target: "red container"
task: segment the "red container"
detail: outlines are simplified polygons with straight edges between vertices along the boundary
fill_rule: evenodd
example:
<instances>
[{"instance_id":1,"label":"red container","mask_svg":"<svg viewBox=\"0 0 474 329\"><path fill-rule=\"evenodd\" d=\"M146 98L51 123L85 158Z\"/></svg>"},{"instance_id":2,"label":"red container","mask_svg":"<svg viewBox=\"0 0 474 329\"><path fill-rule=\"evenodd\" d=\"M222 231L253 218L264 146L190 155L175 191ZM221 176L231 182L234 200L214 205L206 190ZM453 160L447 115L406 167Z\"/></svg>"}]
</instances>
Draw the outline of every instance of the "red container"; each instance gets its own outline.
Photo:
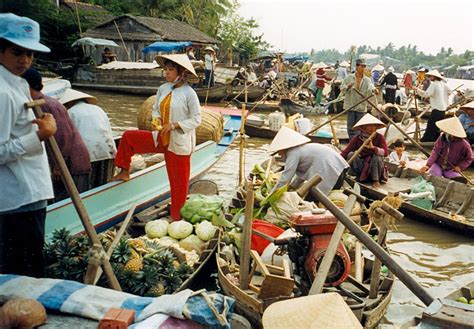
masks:
<instances>
[{"instance_id":1,"label":"red container","mask_svg":"<svg viewBox=\"0 0 474 329\"><path fill-rule=\"evenodd\" d=\"M262 220L254 219L252 223L252 229L266 234L274 238L276 238L285 231L281 228L268 222ZM266 247L270 244L270 241L263 238L252 233L251 238L251 249L257 251L261 255Z\"/></svg>"},{"instance_id":2,"label":"red container","mask_svg":"<svg viewBox=\"0 0 474 329\"><path fill-rule=\"evenodd\" d=\"M305 235L309 235L324 234L332 233L335 229L337 222L337 218L330 212L327 209L324 213L320 214L314 214L307 212L301 212L293 214L290 218L291 225L298 232Z\"/></svg>"}]
</instances>

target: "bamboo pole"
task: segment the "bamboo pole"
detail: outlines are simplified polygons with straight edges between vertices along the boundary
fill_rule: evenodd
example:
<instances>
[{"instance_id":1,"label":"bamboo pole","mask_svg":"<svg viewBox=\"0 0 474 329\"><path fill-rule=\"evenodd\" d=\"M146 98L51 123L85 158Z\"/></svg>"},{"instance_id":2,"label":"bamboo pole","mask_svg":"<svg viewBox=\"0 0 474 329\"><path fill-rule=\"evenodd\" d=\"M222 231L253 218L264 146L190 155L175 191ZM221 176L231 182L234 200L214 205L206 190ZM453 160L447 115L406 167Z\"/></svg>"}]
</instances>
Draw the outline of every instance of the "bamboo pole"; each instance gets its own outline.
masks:
<instances>
[{"instance_id":1,"label":"bamboo pole","mask_svg":"<svg viewBox=\"0 0 474 329\"><path fill-rule=\"evenodd\" d=\"M370 141L376 136L377 132L378 131L374 131L363 143L359 149L355 151L351 158L346 162L350 165L358 156Z\"/></svg>"},{"instance_id":2,"label":"bamboo pole","mask_svg":"<svg viewBox=\"0 0 474 329\"><path fill-rule=\"evenodd\" d=\"M242 245L240 258L239 277L240 288L244 290L248 288L249 283L250 279L249 277L250 265L250 258L251 236L253 215L254 199L254 188L253 184L250 180L247 184L246 189L247 194L246 195L245 218L242 234Z\"/></svg>"},{"instance_id":3,"label":"bamboo pole","mask_svg":"<svg viewBox=\"0 0 474 329\"><path fill-rule=\"evenodd\" d=\"M244 152L245 136L246 108L246 104L244 103L242 104L241 121L240 134L239 155L239 186L242 186L245 179L244 166ZM247 95L247 90L246 93Z\"/></svg>"},{"instance_id":4,"label":"bamboo pole","mask_svg":"<svg viewBox=\"0 0 474 329\"><path fill-rule=\"evenodd\" d=\"M131 62L132 61L129 53L125 43L118 26L115 20L114 19L114 24L116 28L123 45L124 49L126 52L128 59Z\"/></svg>"},{"instance_id":5,"label":"bamboo pole","mask_svg":"<svg viewBox=\"0 0 474 329\"><path fill-rule=\"evenodd\" d=\"M77 189L59 148L55 138L52 136L45 141L51 148L55 161L59 168L63 182L71 198L88 237L92 249L98 252L99 264L103 269L111 287L116 290L121 291L121 287L114 273L109 260L104 257L105 253L101 243L98 238L97 234ZM36 118L42 118L44 114L40 106L46 103L43 99L24 103L24 109L32 108ZM91 274L91 279L95 278L98 267L90 261L88 271ZM93 282L85 282L87 285Z\"/></svg>"}]
</instances>

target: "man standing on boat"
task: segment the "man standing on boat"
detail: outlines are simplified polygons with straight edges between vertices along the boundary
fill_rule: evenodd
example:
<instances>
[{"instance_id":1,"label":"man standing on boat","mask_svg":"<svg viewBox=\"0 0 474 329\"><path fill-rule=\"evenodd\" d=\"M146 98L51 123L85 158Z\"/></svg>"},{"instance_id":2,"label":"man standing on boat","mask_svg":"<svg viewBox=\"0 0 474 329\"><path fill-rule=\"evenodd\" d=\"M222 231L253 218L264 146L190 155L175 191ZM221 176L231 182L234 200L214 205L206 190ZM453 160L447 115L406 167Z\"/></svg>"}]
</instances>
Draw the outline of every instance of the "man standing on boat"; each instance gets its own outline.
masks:
<instances>
[{"instance_id":1,"label":"man standing on boat","mask_svg":"<svg viewBox=\"0 0 474 329\"><path fill-rule=\"evenodd\" d=\"M473 153L470 145L466 139L466 134L462 125L457 116L435 122L442 132L436 141L425 167L420 168L422 172L428 172L435 176L439 176L465 183L467 182L466 178L461 175L462 171L467 169L471 165Z\"/></svg>"},{"instance_id":2,"label":"man standing on boat","mask_svg":"<svg viewBox=\"0 0 474 329\"><path fill-rule=\"evenodd\" d=\"M396 91L398 87L398 81L396 76L394 73L394 69L391 65L388 69L388 73L385 75L380 84L382 86L386 85L385 86L385 102L388 103L395 104L395 99Z\"/></svg>"},{"instance_id":3,"label":"man standing on boat","mask_svg":"<svg viewBox=\"0 0 474 329\"><path fill-rule=\"evenodd\" d=\"M205 49L205 58L204 56L205 64L205 74L204 87L208 88L209 87L214 87L214 74L216 59L215 55L215 51L212 47L208 46Z\"/></svg>"},{"instance_id":4,"label":"man standing on boat","mask_svg":"<svg viewBox=\"0 0 474 329\"><path fill-rule=\"evenodd\" d=\"M44 275L43 251L47 200L54 198L48 161L42 142L56 133L56 123L53 116L47 113L40 119L35 119L32 109L24 109L24 103L31 101L28 83L21 76L32 64L34 52L50 52L49 48L40 43L40 28L38 23L26 17L22 17L9 13L1 13L0 18L0 108L1 115L0 126L0 181L2 185L0 193L0 273L24 275L39 277Z\"/></svg>"},{"instance_id":5,"label":"man standing on boat","mask_svg":"<svg viewBox=\"0 0 474 329\"><path fill-rule=\"evenodd\" d=\"M164 153L166 168L170 184L171 198L171 220L181 220L180 211L187 198L190 176L191 158L196 142L195 130L201 123L200 105L197 93L187 84L187 73L197 78L195 71L186 54L175 54L173 55L157 55L156 60L164 70L167 82L158 88L156 100L152 112L152 124L154 128L153 132L141 130L128 130L123 134L115 161L116 166L121 168L121 172L111 180L128 180L130 176L130 168L131 158L134 154L153 153Z\"/></svg>"},{"instance_id":6,"label":"man standing on boat","mask_svg":"<svg viewBox=\"0 0 474 329\"><path fill-rule=\"evenodd\" d=\"M55 119L57 123L57 131L55 134L55 139L68 168L79 193L89 190L90 186L91 162L87 148L78 130L69 116L66 108L57 100L51 97L44 95L41 91L43 87L41 74L33 68L30 68L21 76L29 83L31 96L34 100L43 99L47 103L41 106L44 113L50 113ZM45 145L51 170L55 198L54 203L69 197L69 195L63 182L57 165L49 145Z\"/></svg>"},{"instance_id":7,"label":"man standing on boat","mask_svg":"<svg viewBox=\"0 0 474 329\"><path fill-rule=\"evenodd\" d=\"M277 134L270 145L269 152L272 154L278 153L285 161L285 167L276 186L275 184L274 191L288 183L292 187L296 188L306 180L308 180L317 175L321 176L324 180L317 186L326 196L334 188L339 188L342 184L346 172L349 166L339 153L327 145L313 143L309 143L311 140L305 136L287 127L282 127Z\"/></svg>"},{"instance_id":8,"label":"man standing on boat","mask_svg":"<svg viewBox=\"0 0 474 329\"><path fill-rule=\"evenodd\" d=\"M356 72L348 75L344 80L341 86L341 92L345 93L344 105L343 106L344 110L351 108L347 113L347 129L350 140L358 133L352 128L367 112L367 102L363 102L355 107L353 106L363 98L371 95L377 92L370 78L364 75L366 64L364 59L356 59ZM364 96L360 96L353 88L357 89Z\"/></svg>"},{"instance_id":9,"label":"man standing on boat","mask_svg":"<svg viewBox=\"0 0 474 329\"><path fill-rule=\"evenodd\" d=\"M445 113L449 103L449 95L451 91L447 85L443 80L443 77L436 69L425 74L432 81L426 91L416 87L416 92L423 97L428 97L432 110L423 136L419 141L426 142L431 142L436 140L439 135L439 130L436 125L436 122L445 118Z\"/></svg>"}]
</instances>

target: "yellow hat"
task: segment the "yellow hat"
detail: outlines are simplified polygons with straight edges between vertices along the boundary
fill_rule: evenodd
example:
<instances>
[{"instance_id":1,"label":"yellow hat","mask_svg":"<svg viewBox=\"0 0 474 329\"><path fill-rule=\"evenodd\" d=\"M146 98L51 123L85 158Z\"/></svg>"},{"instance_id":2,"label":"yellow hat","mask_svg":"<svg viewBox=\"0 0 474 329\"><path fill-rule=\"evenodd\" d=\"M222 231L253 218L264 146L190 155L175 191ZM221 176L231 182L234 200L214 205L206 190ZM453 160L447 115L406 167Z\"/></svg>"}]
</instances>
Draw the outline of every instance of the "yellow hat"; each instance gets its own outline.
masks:
<instances>
[{"instance_id":1,"label":"yellow hat","mask_svg":"<svg viewBox=\"0 0 474 329\"><path fill-rule=\"evenodd\" d=\"M466 138L466 133L458 117L455 116L453 117L441 120L436 122L436 126L442 131L446 133L455 137L462 138Z\"/></svg>"},{"instance_id":2,"label":"yellow hat","mask_svg":"<svg viewBox=\"0 0 474 329\"><path fill-rule=\"evenodd\" d=\"M291 129L286 127L282 127L274 138L269 148L269 153L274 154L279 151L291 148L297 146L305 144L311 141L309 138Z\"/></svg>"}]
</instances>

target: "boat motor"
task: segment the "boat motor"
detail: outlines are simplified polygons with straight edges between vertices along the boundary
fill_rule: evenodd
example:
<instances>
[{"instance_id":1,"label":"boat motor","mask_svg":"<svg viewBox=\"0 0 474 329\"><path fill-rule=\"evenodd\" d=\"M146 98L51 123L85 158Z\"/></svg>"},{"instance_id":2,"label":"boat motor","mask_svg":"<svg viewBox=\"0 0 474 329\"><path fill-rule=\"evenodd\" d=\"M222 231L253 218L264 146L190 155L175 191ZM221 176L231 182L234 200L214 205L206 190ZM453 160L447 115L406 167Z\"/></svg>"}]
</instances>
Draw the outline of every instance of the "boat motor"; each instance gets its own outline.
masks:
<instances>
[{"instance_id":1,"label":"boat motor","mask_svg":"<svg viewBox=\"0 0 474 329\"><path fill-rule=\"evenodd\" d=\"M317 271L322 261L324 255L328 247L337 223L336 217L330 212L326 210L322 213L315 214L308 212L302 212L293 214L290 218L290 224L299 234L295 237L288 240L288 251L290 259L295 265L295 273L301 276L303 284L309 288L314 280ZM351 264L350 256L341 240L334 259L325 282L325 286L337 286L346 280L349 275Z\"/></svg>"}]
</instances>

